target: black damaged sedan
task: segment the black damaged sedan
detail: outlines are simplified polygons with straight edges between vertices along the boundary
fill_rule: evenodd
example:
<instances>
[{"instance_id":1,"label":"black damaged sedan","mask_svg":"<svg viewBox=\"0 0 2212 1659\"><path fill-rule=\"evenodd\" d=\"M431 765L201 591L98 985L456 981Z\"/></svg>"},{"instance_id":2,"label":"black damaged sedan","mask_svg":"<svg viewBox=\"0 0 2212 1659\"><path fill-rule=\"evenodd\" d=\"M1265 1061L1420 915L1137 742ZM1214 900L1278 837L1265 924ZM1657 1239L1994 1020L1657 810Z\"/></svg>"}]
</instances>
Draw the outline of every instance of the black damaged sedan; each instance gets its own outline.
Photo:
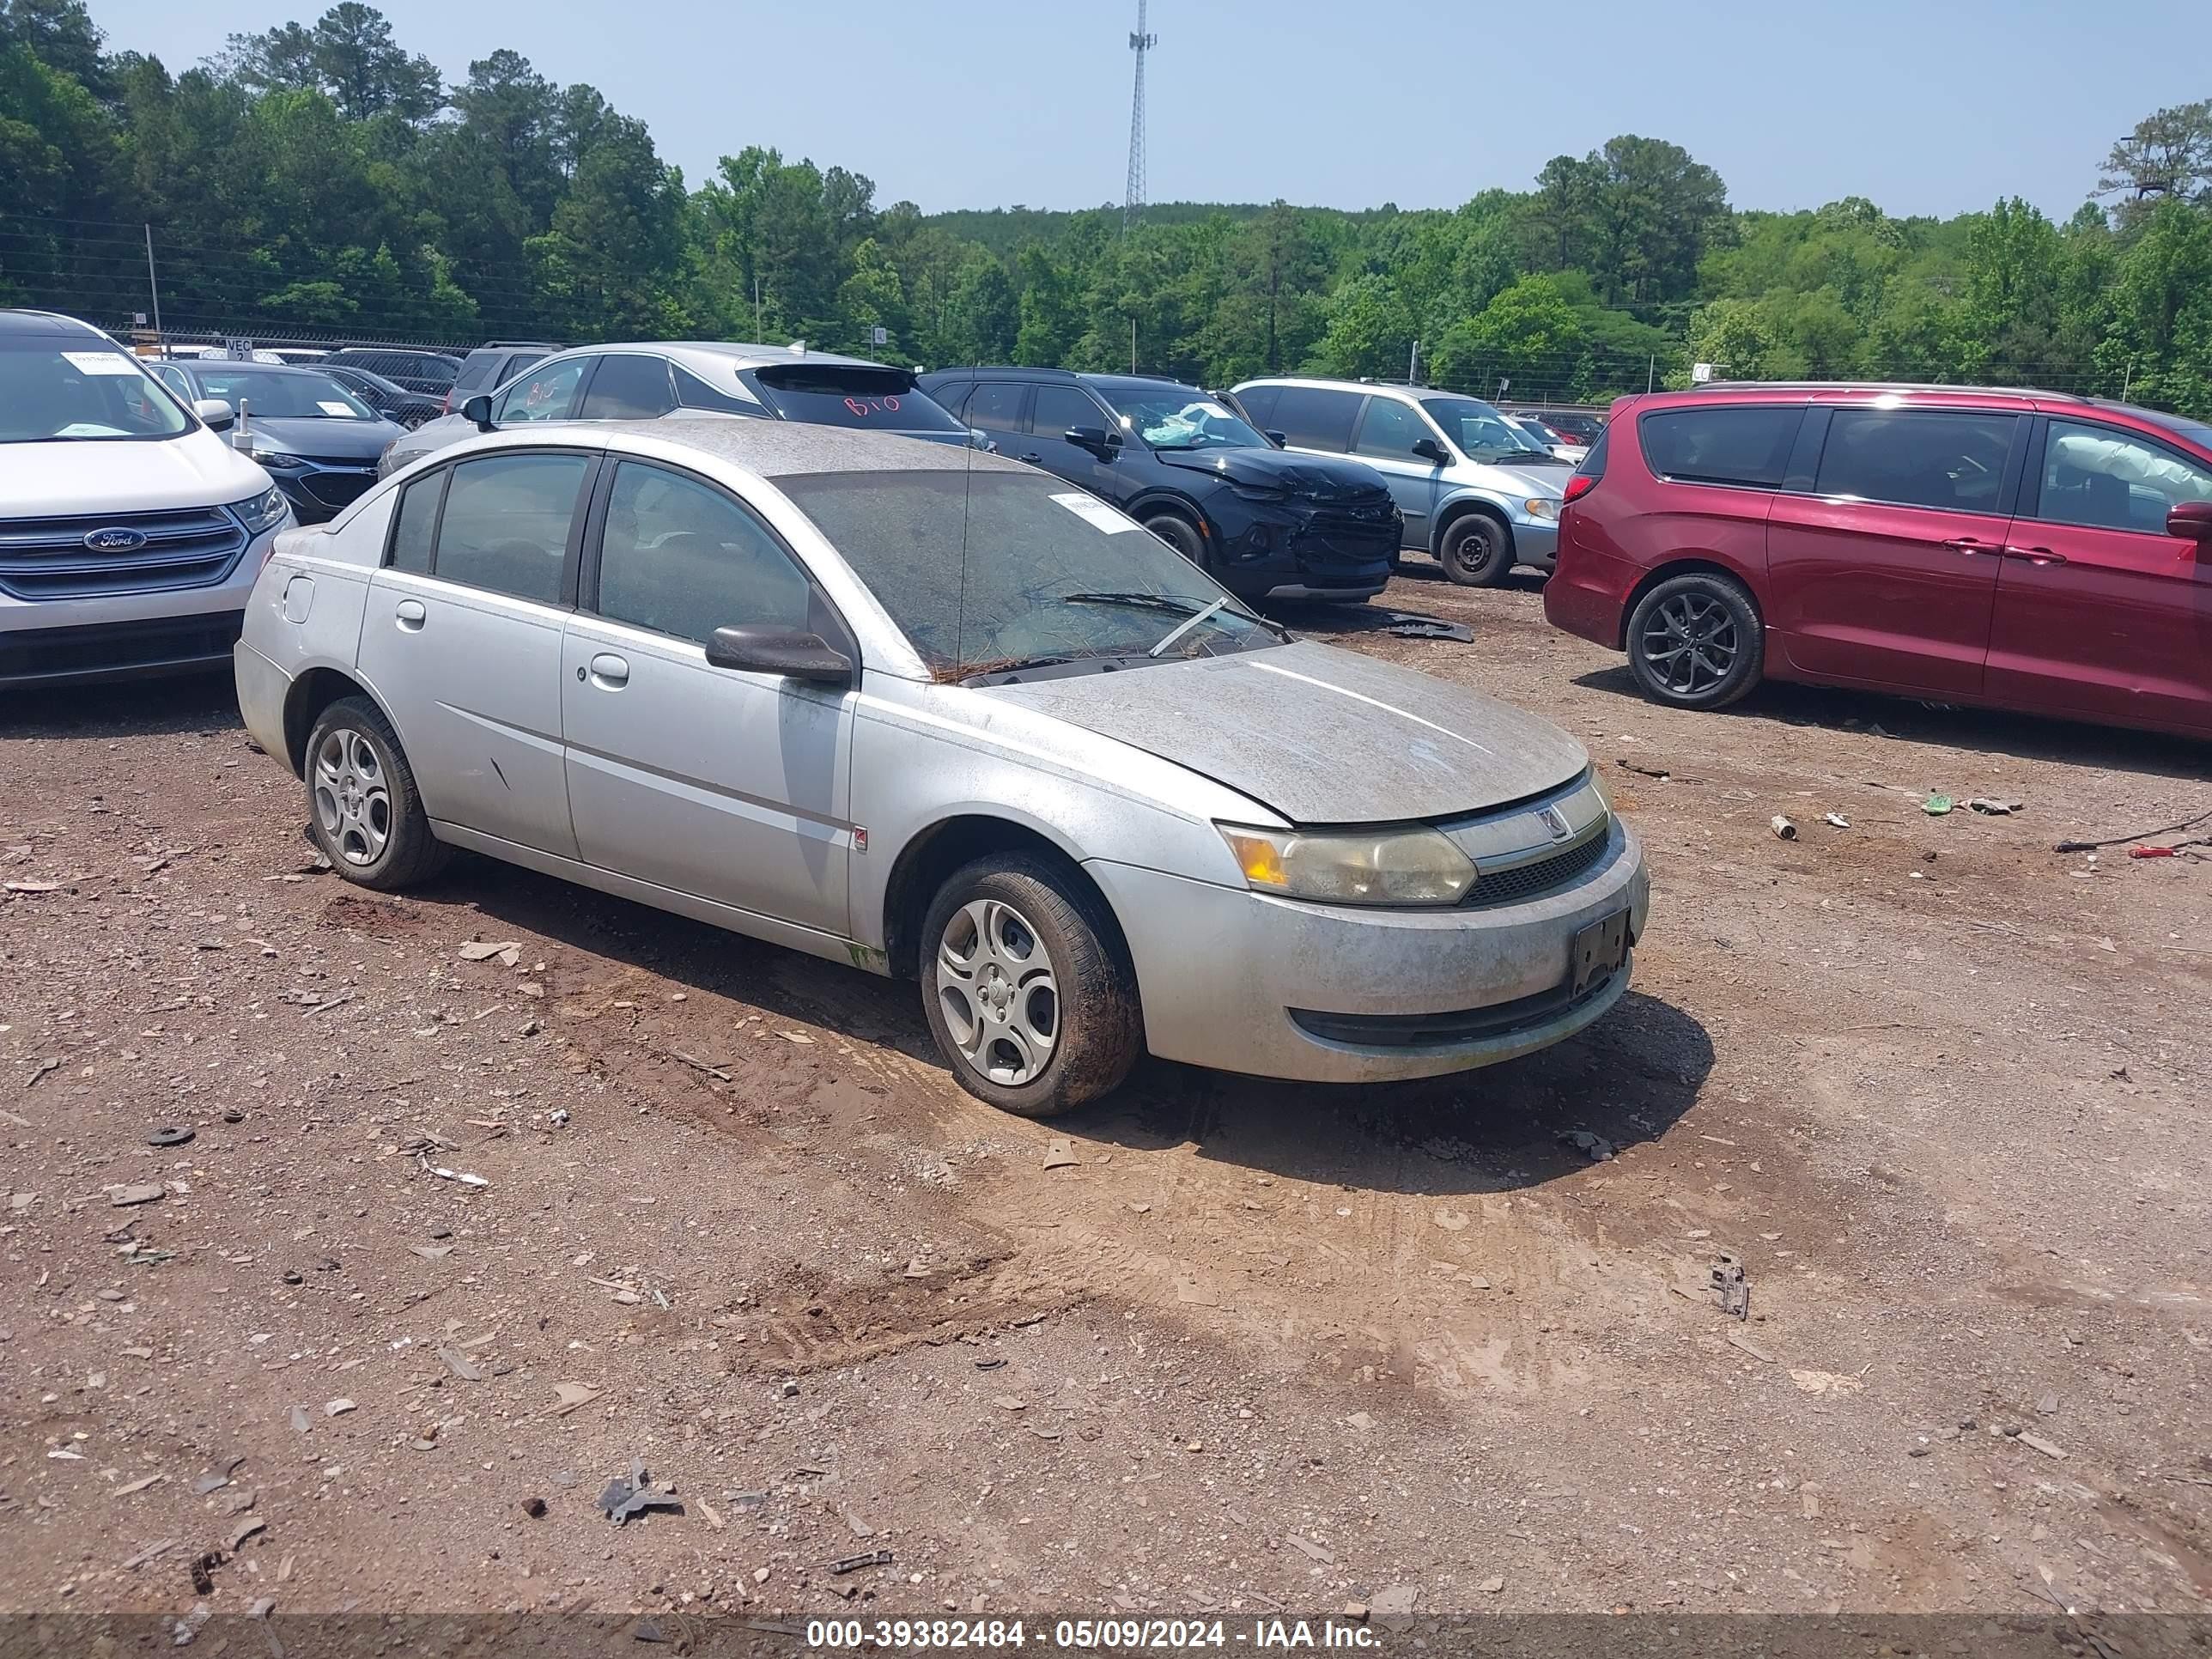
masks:
<instances>
[{"instance_id":1,"label":"black damaged sedan","mask_svg":"<svg viewBox=\"0 0 2212 1659\"><path fill-rule=\"evenodd\" d=\"M989 437L1001 454L1041 467L1115 505L1242 598L1363 600L1385 586L1401 538L1401 515L1381 475L1357 461L1285 453L1219 398L1194 387L1163 379L1019 368L967 368L922 375L921 388L952 414Z\"/></svg>"}]
</instances>

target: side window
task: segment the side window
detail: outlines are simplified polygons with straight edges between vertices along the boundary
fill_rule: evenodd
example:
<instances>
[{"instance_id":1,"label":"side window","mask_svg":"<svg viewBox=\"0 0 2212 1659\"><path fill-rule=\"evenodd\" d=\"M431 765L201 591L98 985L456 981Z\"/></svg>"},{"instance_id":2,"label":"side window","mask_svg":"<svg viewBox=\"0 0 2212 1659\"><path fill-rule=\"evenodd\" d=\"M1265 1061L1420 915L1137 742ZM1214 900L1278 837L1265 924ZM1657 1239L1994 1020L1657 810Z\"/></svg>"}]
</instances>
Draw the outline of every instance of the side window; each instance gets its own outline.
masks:
<instances>
[{"instance_id":1,"label":"side window","mask_svg":"<svg viewBox=\"0 0 2212 1659\"><path fill-rule=\"evenodd\" d=\"M485 385L490 380L490 372L496 359L477 355L466 361L454 385L455 393L471 392Z\"/></svg>"},{"instance_id":2,"label":"side window","mask_svg":"<svg viewBox=\"0 0 2212 1659\"><path fill-rule=\"evenodd\" d=\"M1794 404L1741 404L1655 411L1638 419L1638 433L1646 460L1655 476L1676 481L1777 488L1782 483L1804 411Z\"/></svg>"},{"instance_id":3,"label":"side window","mask_svg":"<svg viewBox=\"0 0 2212 1659\"><path fill-rule=\"evenodd\" d=\"M805 575L754 515L725 493L696 480L655 466L626 462L618 466L609 499L599 562L597 611L607 618L702 644L720 627L750 625L806 629L812 593Z\"/></svg>"},{"instance_id":4,"label":"side window","mask_svg":"<svg viewBox=\"0 0 2212 1659\"><path fill-rule=\"evenodd\" d=\"M1058 438L1072 427L1103 427L1108 420L1087 395L1076 387L1048 384L1037 386L1030 421L1031 429L1036 435Z\"/></svg>"},{"instance_id":5,"label":"side window","mask_svg":"<svg viewBox=\"0 0 2212 1659\"><path fill-rule=\"evenodd\" d=\"M1352 423L1364 394L1317 387L1293 386L1283 387L1274 411L1273 428L1283 431L1290 446L1342 453L1350 447Z\"/></svg>"},{"instance_id":6,"label":"side window","mask_svg":"<svg viewBox=\"0 0 2212 1659\"><path fill-rule=\"evenodd\" d=\"M421 574L429 574L439 508L449 474L442 470L412 483L405 488L394 519L388 563L390 568Z\"/></svg>"},{"instance_id":7,"label":"side window","mask_svg":"<svg viewBox=\"0 0 2212 1659\"><path fill-rule=\"evenodd\" d=\"M1370 397L1354 449L1358 455L1403 461L1416 461L1412 447L1424 437L1434 441L1434 434L1415 409L1393 398L1377 395Z\"/></svg>"},{"instance_id":8,"label":"side window","mask_svg":"<svg viewBox=\"0 0 2212 1659\"><path fill-rule=\"evenodd\" d=\"M592 358L582 356L562 360L513 385L500 398L494 413L495 422L501 423L568 419L574 406L577 389Z\"/></svg>"},{"instance_id":9,"label":"side window","mask_svg":"<svg viewBox=\"0 0 2212 1659\"><path fill-rule=\"evenodd\" d=\"M2049 422L2035 518L2050 522L2163 534L2167 510L2181 502L2212 500L2212 470L2150 441L2112 428L2057 419Z\"/></svg>"},{"instance_id":10,"label":"side window","mask_svg":"<svg viewBox=\"0 0 2212 1659\"><path fill-rule=\"evenodd\" d=\"M152 372L165 388L189 407L194 398L189 382L182 371L168 365L155 365Z\"/></svg>"},{"instance_id":11,"label":"side window","mask_svg":"<svg viewBox=\"0 0 2212 1659\"><path fill-rule=\"evenodd\" d=\"M1020 383L979 383L966 407L964 419L972 427L997 431L1019 432L1023 402L1029 387Z\"/></svg>"},{"instance_id":12,"label":"side window","mask_svg":"<svg viewBox=\"0 0 2212 1659\"><path fill-rule=\"evenodd\" d=\"M667 362L660 358L618 352L603 357L586 392L581 412L584 419L629 420L651 419L667 413L677 405Z\"/></svg>"},{"instance_id":13,"label":"side window","mask_svg":"<svg viewBox=\"0 0 2212 1659\"><path fill-rule=\"evenodd\" d=\"M1274 428L1273 414L1283 388L1271 385L1255 386L1235 394L1237 402L1244 410L1251 423L1263 431Z\"/></svg>"},{"instance_id":14,"label":"side window","mask_svg":"<svg viewBox=\"0 0 2212 1659\"><path fill-rule=\"evenodd\" d=\"M925 395L928 396L957 421L963 419L962 409L974 390L973 382L954 380L946 382L933 392L925 389Z\"/></svg>"},{"instance_id":15,"label":"side window","mask_svg":"<svg viewBox=\"0 0 2212 1659\"><path fill-rule=\"evenodd\" d=\"M503 454L458 464L453 469L438 532L434 573L439 578L545 604L561 603L563 564L570 526L588 464L582 455Z\"/></svg>"},{"instance_id":16,"label":"side window","mask_svg":"<svg viewBox=\"0 0 2212 1659\"><path fill-rule=\"evenodd\" d=\"M766 416L761 405L713 386L680 367L673 368L675 386L680 404L684 407L759 417Z\"/></svg>"},{"instance_id":17,"label":"side window","mask_svg":"<svg viewBox=\"0 0 2212 1659\"><path fill-rule=\"evenodd\" d=\"M1884 503L1991 513L1997 509L2005 467L2019 416L2005 414L1850 408L1833 410L1814 483L1815 494Z\"/></svg>"}]
</instances>

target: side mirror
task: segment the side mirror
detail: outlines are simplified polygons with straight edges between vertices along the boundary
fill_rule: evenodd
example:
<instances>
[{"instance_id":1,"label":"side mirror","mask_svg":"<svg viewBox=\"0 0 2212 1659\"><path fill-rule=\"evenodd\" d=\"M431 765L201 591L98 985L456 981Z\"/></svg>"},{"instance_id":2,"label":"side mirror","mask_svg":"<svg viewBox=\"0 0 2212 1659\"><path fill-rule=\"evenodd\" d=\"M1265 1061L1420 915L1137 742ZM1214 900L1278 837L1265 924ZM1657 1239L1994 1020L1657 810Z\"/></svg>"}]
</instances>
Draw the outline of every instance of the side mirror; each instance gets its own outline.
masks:
<instances>
[{"instance_id":1,"label":"side mirror","mask_svg":"<svg viewBox=\"0 0 2212 1659\"><path fill-rule=\"evenodd\" d=\"M706 660L712 666L775 675L817 684L849 688L854 678L852 660L813 633L793 629L754 626L718 628L706 647Z\"/></svg>"},{"instance_id":2,"label":"side mirror","mask_svg":"<svg viewBox=\"0 0 2212 1659\"><path fill-rule=\"evenodd\" d=\"M2178 503L2170 509L2165 520L2167 535L2196 543L2199 559L2212 557L2212 501L2197 501Z\"/></svg>"},{"instance_id":3,"label":"side mirror","mask_svg":"<svg viewBox=\"0 0 2212 1659\"><path fill-rule=\"evenodd\" d=\"M232 428L235 420L235 412L231 404L226 400L211 398L199 398L193 401L191 407L193 414L211 431L222 432Z\"/></svg>"},{"instance_id":4,"label":"side mirror","mask_svg":"<svg viewBox=\"0 0 2212 1659\"><path fill-rule=\"evenodd\" d=\"M1276 429L1266 429L1262 434L1277 448L1287 448L1287 437L1285 432Z\"/></svg>"},{"instance_id":5,"label":"side mirror","mask_svg":"<svg viewBox=\"0 0 2212 1659\"><path fill-rule=\"evenodd\" d=\"M1062 434L1065 441L1091 453L1103 461L1111 460L1113 451L1121 447L1123 441L1119 434L1108 428L1085 426L1069 428Z\"/></svg>"},{"instance_id":6,"label":"side mirror","mask_svg":"<svg viewBox=\"0 0 2212 1659\"><path fill-rule=\"evenodd\" d=\"M1412 447L1412 452L1415 456L1427 459L1438 465L1449 465L1450 458L1442 444L1433 438L1425 436L1416 441Z\"/></svg>"},{"instance_id":7,"label":"side mirror","mask_svg":"<svg viewBox=\"0 0 2212 1659\"><path fill-rule=\"evenodd\" d=\"M460 412L465 417L475 424L480 432L489 432L496 429L492 416L492 405L490 397L486 394L478 394L465 399Z\"/></svg>"}]
</instances>

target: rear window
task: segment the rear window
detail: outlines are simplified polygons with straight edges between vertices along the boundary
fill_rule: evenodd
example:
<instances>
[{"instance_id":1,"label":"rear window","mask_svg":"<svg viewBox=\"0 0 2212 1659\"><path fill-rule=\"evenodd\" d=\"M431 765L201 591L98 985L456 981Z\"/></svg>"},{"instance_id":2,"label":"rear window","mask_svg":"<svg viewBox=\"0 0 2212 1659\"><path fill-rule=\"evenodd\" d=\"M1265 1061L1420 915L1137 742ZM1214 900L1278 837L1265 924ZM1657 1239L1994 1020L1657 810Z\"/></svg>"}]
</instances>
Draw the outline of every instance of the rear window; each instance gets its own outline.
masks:
<instances>
[{"instance_id":1,"label":"rear window","mask_svg":"<svg viewBox=\"0 0 2212 1659\"><path fill-rule=\"evenodd\" d=\"M787 419L816 424L901 432L958 432L965 429L917 386L911 374L896 369L828 365L774 367L754 371L753 377L778 413Z\"/></svg>"},{"instance_id":2,"label":"rear window","mask_svg":"<svg viewBox=\"0 0 2212 1659\"><path fill-rule=\"evenodd\" d=\"M493 369L500 359L487 356L472 356L465 363L455 384L455 391L472 391L487 386L491 383Z\"/></svg>"},{"instance_id":3,"label":"rear window","mask_svg":"<svg viewBox=\"0 0 2212 1659\"><path fill-rule=\"evenodd\" d=\"M1604 477L1610 432L1601 429L1571 476L1590 479L1594 483Z\"/></svg>"},{"instance_id":4,"label":"rear window","mask_svg":"<svg viewBox=\"0 0 2212 1659\"><path fill-rule=\"evenodd\" d=\"M1852 408L1835 410L1826 434L1814 488L1818 495L1902 505L1987 513L1996 511L2009 452L2021 417L2003 413Z\"/></svg>"},{"instance_id":5,"label":"rear window","mask_svg":"<svg viewBox=\"0 0 2212 1659\"><path fill-rule=\"evenodd\" d=\"M1354 418L1360 406L1364 394L1323 388L1292 386L1282 387L1273 411L1272 427L1284 434L1287 445L1341 453L1349 447Z\"/></svg>"},{"instance_id":6,"label":"rear window","mask_svg":"<svg viewBox=\"0 0 2212 1659\"><path fill-rule=\"evenodd\" d=\"M1273 413L1281 392L1280 386L1263 385L1251 387L1236 393L1236 399L1253 424L1263 430L1273 429Z\"/></svg>"},{"instance_id":7,"label":"rear window","mask_svg":"<svg viewBox=\"0 0 2212 1659\"><path fill-rule=\"evenodd\" d=\"M1655 475L1674 481L1774 488L1781 484L1803 415L1802 404L1737 404L1660 410L1644 415L1637 423L1645 459Z\"/></svg>"}]
</instances>

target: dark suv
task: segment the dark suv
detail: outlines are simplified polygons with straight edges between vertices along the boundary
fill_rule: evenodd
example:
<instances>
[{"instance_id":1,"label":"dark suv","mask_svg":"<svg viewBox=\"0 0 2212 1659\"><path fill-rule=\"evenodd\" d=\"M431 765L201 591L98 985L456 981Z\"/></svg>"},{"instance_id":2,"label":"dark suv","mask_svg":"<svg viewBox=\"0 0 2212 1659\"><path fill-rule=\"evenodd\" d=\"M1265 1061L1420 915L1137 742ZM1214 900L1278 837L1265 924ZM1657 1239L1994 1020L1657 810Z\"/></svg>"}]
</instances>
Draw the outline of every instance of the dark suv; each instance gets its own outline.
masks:
<instances>
[{"instance_id":1,"label":"dark suv","mask_svg":"<svg viewBox=\"0 0 2212 1659\"><path fill-rule=\"evenodd\" d=\"M1119 507L1242 597L1364 600L1386 586L1401 532L1401 516L1382 477L1357 461L1285 453L1214 396L1170 380L1022 368L943 369L921 377L921 388L951 413L993 439L1000 452L1055 474Z\"/></svg>"},{"instance_id":2,"label":"dark suv","mask_svg":"<svg viewBox=\"0 0 2212 1659\"><path fill-rule=\"evenodd\" d=\"M462 360L452 355L422 349L358 345L333 351L318 363L317 367L356 367L380 375L410 392L442 398L459 373Z\"/></svg>"},{"instance_id":3,"label":"dark suv","mask_svg":"<svg viewBox=\"0 0 2212 1659\"><path fill-rule=\"evenodd\" d=\"M445 395L443 413L450 413L472 392L488 392L563 348L556 343L494 341L471 350L463 361L459 374Z\"/></svg>"}]
</instances>

